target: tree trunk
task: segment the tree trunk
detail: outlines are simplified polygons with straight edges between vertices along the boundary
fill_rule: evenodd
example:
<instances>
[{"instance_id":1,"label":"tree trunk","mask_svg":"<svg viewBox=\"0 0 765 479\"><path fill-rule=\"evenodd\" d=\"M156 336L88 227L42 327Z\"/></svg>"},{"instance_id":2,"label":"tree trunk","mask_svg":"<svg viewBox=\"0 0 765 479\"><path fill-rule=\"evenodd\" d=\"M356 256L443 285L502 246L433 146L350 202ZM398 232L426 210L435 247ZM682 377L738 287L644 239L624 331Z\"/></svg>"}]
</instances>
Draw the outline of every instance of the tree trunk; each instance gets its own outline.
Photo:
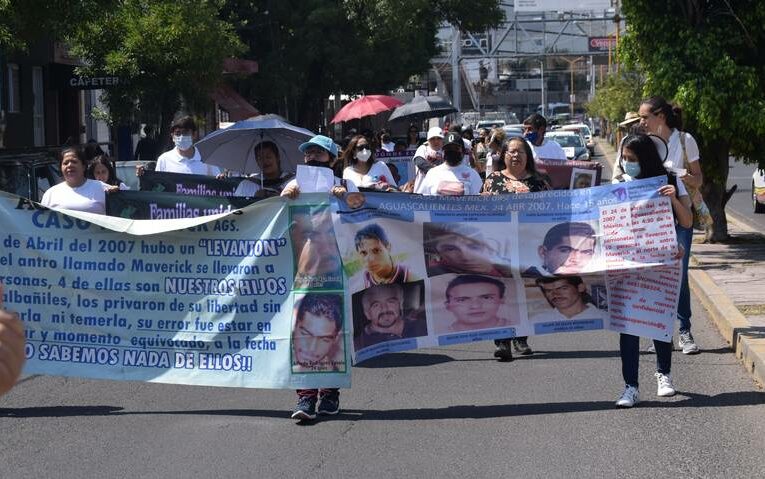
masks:
<instances>
[{"instance_id":1,"label":"tree trunk","mask_svg":"<svg viewBox=\"0 0 765 479\"><path fill-rule=\"evenodd\" d=\"M725 209L725 196L729 167L729 146L727 142L718 141L701 150L702 167L704 175L704 183L701 191L713 219L713 225L707 228L705 236L705 242L715 243L724 242L729 239Z\"/></svg>"}]
</instances>

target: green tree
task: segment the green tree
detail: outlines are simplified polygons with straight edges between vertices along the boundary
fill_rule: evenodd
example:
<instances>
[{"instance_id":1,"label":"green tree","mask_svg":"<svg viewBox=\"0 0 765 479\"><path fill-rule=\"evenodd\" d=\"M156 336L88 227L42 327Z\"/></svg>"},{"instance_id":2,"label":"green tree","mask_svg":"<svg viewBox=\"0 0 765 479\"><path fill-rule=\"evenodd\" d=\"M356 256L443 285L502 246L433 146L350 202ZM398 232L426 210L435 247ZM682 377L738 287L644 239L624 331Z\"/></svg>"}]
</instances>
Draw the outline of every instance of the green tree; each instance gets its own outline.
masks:
<instances>
[{"instance_id":1,"label":"green tree","mask_svg":"<svg viewBox=\"0 0 765 479\"><path fill-rule=\"evenodd\" d=\"M406 83L410 76L428 70L430 58L438 53L436 35L439 25L446 20L467 31L482 31L501 22L504 16L497 0L480 0L469 2L444 0L228 0L225 17L235 23L243 41L250 46L252 58L259 62L260 72L241 84L262 111L279 112L298 124L315 129L322 121L323 102L332 92L352 93L378 93Z\"/></svg>"},{"instance_id":2,"label":"green tree","mask_svg":"<svg viewBox=\"0 0 765 479\"><path fill-rule=\"evenodd\" d=\"M612 124L620 123L628 111L636 111L638 105L642 98L643 92L643 81L640 75L630 72L622 72L622 73L609 76L596 88L595 97L587 104L587 110L590 115L604 118Z\"/></svg>"},{"instance_id":3,"label":"green tree","mask_svg":"<svg viewBox=\"0 0 765 479\"><path fill-rule=\"evenodd\" d=\"M9 51L23 51L28 47L29 43L44 37L57 39L72 26L94 14L112 1L108 0L0 0L0 48Z\"/></svg>"},{"instance_id":4,"label":"green tree","mask_svg":"<svg viewBox=\"0 0 765 479\"><path fill-rule=\"evenodd\" d=\"M111 8L104 8L97 14L73 27L66 38L74 54L82 58L87 66L80 68L83 72L93 75L113 75L120 78L120 85L105 91L104 98L113 121L128 122L136 118L136 111L145 118L157 119L161 127L160 132L161 138L167 138L169 123L184 102L192 112L204 111L209 101L209 92L221 81L224 59L240 54L244 49L231 25L219 18L221 1L177 0L170 2L159 0L123 0L111 2Z\"/></svg>"},{"instance_id":5,"label":"green tree","mask_svg":"<svg viewBox=\"0 0 765 479\"><path fill-rule=\"evenodd\" d=\"M741 157L747 162L765 165L765 57L762 53L765 49L765 2L753 0L675 0L671 1L647 0L623 0L623 12L627 20L627 31L619 52L621 58L627 65L637 69L646 77L644 94L661 95L680 104L684 110L685 129L693 133L699 143L705 182L702 192L715 220L707 236L708 241L724 241L728 236L724 209L727 198L725 191L728 173L729 155Z\"/></svg>"}]
</instances>

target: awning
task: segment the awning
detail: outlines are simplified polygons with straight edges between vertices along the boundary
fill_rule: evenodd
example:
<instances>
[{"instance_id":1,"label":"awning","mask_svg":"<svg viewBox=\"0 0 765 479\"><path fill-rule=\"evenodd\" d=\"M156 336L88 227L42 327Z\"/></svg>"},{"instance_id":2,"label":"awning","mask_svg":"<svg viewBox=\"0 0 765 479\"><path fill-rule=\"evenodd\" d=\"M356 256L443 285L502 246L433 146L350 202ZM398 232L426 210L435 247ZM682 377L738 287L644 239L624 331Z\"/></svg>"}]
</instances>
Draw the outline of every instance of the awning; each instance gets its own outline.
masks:
<instances>
[{"instance_id":1,"label":"awning","mask_svg":"<svg viewBox=\"0 0 765 479\"><path fill-rule=\"evenodd\" d=\"M215 89L211 94L212 99L223 109L227 111L231 120L236 121L243 120L261 114L256 108L250 104L233 89L229 86L224 84Z\"/></svg>"}]
</instances>

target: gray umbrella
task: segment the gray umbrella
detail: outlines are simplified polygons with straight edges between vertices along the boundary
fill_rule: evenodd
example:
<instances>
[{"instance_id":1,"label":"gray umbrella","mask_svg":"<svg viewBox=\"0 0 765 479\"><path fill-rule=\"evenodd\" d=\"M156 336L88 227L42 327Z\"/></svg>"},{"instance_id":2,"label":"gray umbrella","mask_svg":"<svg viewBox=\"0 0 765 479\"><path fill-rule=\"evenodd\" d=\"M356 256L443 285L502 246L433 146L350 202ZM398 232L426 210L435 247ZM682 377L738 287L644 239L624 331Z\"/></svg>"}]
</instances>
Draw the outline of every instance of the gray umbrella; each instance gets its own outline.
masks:
<instances>
[{"instance_id":1,"label":"gray umbrella","mask_svg":"<svg viewBox=\"0 0 765 479\"><path fill-rule=\"evenodd\" d=\"M395 109L389 118L389 121L400 119L404 119L412 121L444 116L458 111L451 103L439 96L433 95L431 96L418 96L409 102Z\"/></svg>"},{"instance_id":2,"label":"gray umbrella","mask_svg":"<svg viewBox=\"0 0 765 479\"><path fill-rule=\"evenodd\" d=\"M303 162L303 154L298 150L298 146L314 136L313 132L293 125L277 115L262 115L250 119L239 121L225 129L215 131L209 134L195 145L199 150L204 162L246 174L257 173L261 170L256 162L253 147L263 141L270 141L275 143L279 150L282 173L295 173L297 165Z\"/></svg>"}]
</instances>

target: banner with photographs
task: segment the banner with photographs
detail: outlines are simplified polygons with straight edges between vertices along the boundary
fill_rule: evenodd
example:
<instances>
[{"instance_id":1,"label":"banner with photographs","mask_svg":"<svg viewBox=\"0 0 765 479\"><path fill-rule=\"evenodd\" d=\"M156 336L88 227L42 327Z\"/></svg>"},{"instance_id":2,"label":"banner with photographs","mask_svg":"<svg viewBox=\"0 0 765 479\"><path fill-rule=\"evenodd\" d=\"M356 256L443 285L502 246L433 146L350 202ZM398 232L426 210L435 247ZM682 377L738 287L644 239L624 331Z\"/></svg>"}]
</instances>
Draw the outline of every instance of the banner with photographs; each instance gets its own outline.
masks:
<instances>
[{"instance_id":1,"label":"banner with photographs","mask_svg":"<svg viewBox=\"0 0 765 479\"><path fill-rule=\"evenodd\" d=\"M548 160L536 160L536 166L539 173L547 176L553 189L574 189L587 188L597 186L601 184L602 166L600 163L592 161L570 161Z\"/></svg>"},{"instance_id":2,"label":"banner with photographs","mask_svg":"<svg viewBox=\"0 0 765 479\"><path fill-rule=\"evenodd\" d=\"M14 196L0 192L0 224L3 228L0 268L4 307L19 312L26 329L26 373L217 386L268 388L350 387L350 334L346 332L344 281L326 194L303 194L299 200L274 199L261 201L237 211L198 218L183 214L171 219L144 221L78 212L38 209Z\"/></svg>"},{"instance_id":3,"label":"banner with photographs","mask_svg":"<svg viewBox=\"0 0 765 479\"><path fill-rule=\"evenodd\" d=\"M352 209L340 201L333 203L333 217L338 244L349 285L346 315L353 320L353 360L361 361L384 353L474 341L563 332L605 329L668 341L672 335L681 278L673 216L669 199L657 195L663 180L651 179L592 188L511 195L460 197L431 197L373 193L365 194L362 208Z\"/></svg>"},{"instance_id":4,"label":"banner with photographs","mask_svg":"<svg viewBox=\"0 0 765 479\"><path fill-rule=\"evenodd\" d=\"M228 197L236 196L237 187L244 178L225 178L219 179L206 175L186 174L146 170L139 178L141 191L165 192L194 196Z\"/></svg>"},{"instance_id":5,"label":"banner with photographs","mask_svg":"<svg viewBox=\"0 0 765 479\"><path fill-rule=\"evenodd\" d=\"M393 152L379 151L375 153L376 160L383 162L387 165L394 177L395 184L400 187L410 181L413 181L415 176L414 165L412 161L416 150L402 150Z\"/></svg>"}]
</instances>

